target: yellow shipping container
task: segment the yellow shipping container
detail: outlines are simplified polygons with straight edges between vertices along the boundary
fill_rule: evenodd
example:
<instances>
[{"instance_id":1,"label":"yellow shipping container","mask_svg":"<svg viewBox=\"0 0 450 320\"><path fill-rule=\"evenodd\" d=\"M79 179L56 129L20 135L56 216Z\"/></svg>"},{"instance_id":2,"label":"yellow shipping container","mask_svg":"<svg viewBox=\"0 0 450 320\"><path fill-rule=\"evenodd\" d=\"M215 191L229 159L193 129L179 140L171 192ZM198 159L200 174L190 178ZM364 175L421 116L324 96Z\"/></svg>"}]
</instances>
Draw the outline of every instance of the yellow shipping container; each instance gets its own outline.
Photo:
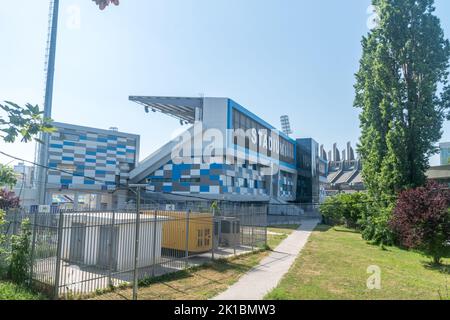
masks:
<instances>
[{"instance_id":1,"label":"yellow shipping container","mask_svg":"<svg viewBox=\"0 0 450 320\"><path fill-rule=\"evenodd\" d=\"M170 218L169 220L163 222L162 247L164 249L170 249L182 251L186 250L186 230L188 225L189 230L188 249L190 253L200 253L210 251L212 247L213 221L213 215L209 213L189 213L189 224L187 221L187 212L157 211L157 215ZM144 211L144 215L154 215L154 211Z\"/></svg>"}]
</instances>

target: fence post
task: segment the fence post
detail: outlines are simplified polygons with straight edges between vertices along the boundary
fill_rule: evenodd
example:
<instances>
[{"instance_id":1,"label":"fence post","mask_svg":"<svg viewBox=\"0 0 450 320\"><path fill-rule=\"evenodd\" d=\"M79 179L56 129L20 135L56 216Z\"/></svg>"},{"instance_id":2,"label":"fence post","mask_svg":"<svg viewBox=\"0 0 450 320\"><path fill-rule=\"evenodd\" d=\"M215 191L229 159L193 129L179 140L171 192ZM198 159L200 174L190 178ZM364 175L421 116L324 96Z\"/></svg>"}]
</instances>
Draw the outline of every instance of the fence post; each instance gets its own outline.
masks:
<instances>
[{"instance_id":1,"label":"fence post","mask_svg":"<svg viewBox=\"0 0 450 320\"><path fill-rule=\"evenodd\" d=\"M139 187L137 189L137 206L136 204L137 210L135 232L135 248L134 265L133 286L133 300L137 300L138 282L138 271L139 253L140 221L140 211L141 191Z\"/></svg>"},{"instance_id":2,"label":"fence post","mask_svg":"<svg viewBox=\"0 0 450 320\"><path fill-rule=\"evenodd\" d=\"M62 252L63 236L64 218L64 214L62 210L61 210L59 214L58 229L58 240L57 245L56 262L56 266L54 289L53 298L58 301L59 297L60 276L61 274L61 258Z\"/></svg>"},{"instance_id":3,"label":"fence post","mask_svg":"<svg viewBox=\"0 0 450 320\"><path fill-rule=\"evenodd\" d=\"M187 269L189 265L188 263L189 253L189 237L190 219L190 210L187 210L186 221L186 241L185 258L185 268Z\"/></svg>"},{"instance_id":4,"label":"fence post","mask_svg":"<svg viewBox=\"0 0 450 320\"><path fill-rule=\"evenodd\" d=\"M237 230L238 224L238 218L234 218L236 219L233 219L232 227L233 241L233 252L235 257L237 252L236 248L237 246L237 241L236 232L239 232L239 238L241 233L240 227L240 223L239 226L239 230Z\"/></svg>"},{"instance_id":5,"label":"fence post","mask_svg":"<svg viewBox=\"0 0 450 320\"><path fill-rule=\"evenodd\" d=\"M267 247L268 243L267 242L267 234L269 227L269 205L266 205L266 229L264 237L265 237L264 239L266 247Z\"/></svg>"},{"instance_id":6,"label":"fence post","mask_svg":"<svg viewBox=\"0 0 450 320\"><path fill-rule=\"evenodd\" d=\"M215 227L216 223L215 214L215 208L213 208L212 227L212 259L214 262L215 258Z\"/></svg>"},{"instance_id":7,"label":"fence post","mask_svg":"<svg viewBox=\"0 0 450 320\"><path fill-rule=\"evenodd\" d=\"M153 239L152 243L153 247L152 256L152 265L153 263L152 272L152 277L155 277L156 273L155 271L156 267L156 242L157 222L157 218L158 218L157 214L157 210L155 210L154 213L153 232Z\"/></svg>"},{"instance_id":8,"label":"fence post","mask_svg":"<svg viewBox=\"0 0 450 320\"><path fill-rule=\"evenodd\" d=\"M112 220L109 238L108 251L108 279L109 287L113 288L112 275L112 271L113 267L112 263L113 251L113 244L115 233L115 210L113 210L112 215ZM117 239L114 240L117 241Z\"/></svg>"},{"instance_id":9,"label":"fence post","mask_svg":"<svg viewBox=\"0 0 450 320\"><path fill-rule=\"evenodd\" d=\"M35 213L34 216L33 222L32 241L31 245L30 264L30 269L29 282L29 286L32 287L33 281L34 262L35 250L36 243L37 225L36 227L37 221L37 213Z\"/></svg>"},{"instance_id":10,"label":"fence post","mask_svg":"<svg viewBox=\"0 0 450 320\"><path fill-rule=\"evenodd\" d=\"M13 227L12 234L15 235L17 234L17 229L18 229L17 227L18 221L17 217L18 213L18 209L15 209L13 210L14 214Z\"/></svg>"},{"instance_id":11,"label":"fence post","mask_svg":"<svg viewBox=\"0 0 450 320\"><path fill-rule=\"evenodd\" d=\"M254 250L254 218L254 210L253 203L250 208L251 212L251 245L252 253Z\"/></svg>"},{"instance_id":12,"label":"fence post","mask_svg":"<svg viewBox=\"0 0 450 320\"><path fill-rule=\"evenodd\" d=\"M268 216L266 213L264 223L264 236L265 246L267 249L268 243L268 227L269 225Z\"/></svg>"}]
</instances>

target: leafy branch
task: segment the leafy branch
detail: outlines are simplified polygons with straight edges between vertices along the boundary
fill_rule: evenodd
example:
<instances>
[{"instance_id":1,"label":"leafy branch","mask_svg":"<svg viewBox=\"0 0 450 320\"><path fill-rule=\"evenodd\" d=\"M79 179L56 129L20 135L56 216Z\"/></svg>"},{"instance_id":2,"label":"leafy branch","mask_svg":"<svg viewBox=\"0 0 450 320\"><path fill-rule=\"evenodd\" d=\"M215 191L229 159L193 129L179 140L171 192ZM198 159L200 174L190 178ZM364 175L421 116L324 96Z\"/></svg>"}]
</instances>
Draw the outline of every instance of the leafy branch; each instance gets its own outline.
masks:
<instances>
[{"instance_id":1,"label":"leafy branch","mask_svg":"<svg viewBox=\"0 0 450 320\"><path fill-rule=\"evenodd\" d=\"M14 143L20 135L21 139L21 142L28 142L34 139L39 142L43 142L36 138L35 138L40 132L49 133L56 131L51 124L53 119L43 117L43 112L39 111L39 106L34 106L30 104L26 104L24 108L15 103L9 101L5 101L5 104L0 104L0 109L7 113L5 118L0 115L0 138L4 140L7 143Z\"/></svg>"}]
</instances>

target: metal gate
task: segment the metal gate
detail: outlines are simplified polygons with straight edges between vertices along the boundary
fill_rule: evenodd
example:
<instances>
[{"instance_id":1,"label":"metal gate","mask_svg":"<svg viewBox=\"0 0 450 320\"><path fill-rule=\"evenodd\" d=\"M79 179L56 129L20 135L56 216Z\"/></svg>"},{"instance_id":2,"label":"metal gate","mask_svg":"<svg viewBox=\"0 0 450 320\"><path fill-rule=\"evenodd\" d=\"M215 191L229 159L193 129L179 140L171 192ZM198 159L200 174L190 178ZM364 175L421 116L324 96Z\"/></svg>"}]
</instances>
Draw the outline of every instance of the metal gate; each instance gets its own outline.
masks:
<instances>
[{"instance_id":1,"label":"metal gate","mask_svg":"<svg viewBox=\"0 0 450 320\"><path fill-rule=\"evenodd\" d=\"M97 266L106 269L112 269L113 271L117 271L118 257L118 240L119 228L110 226L100 226L100 236L99 241L97 262Z\"/></svg>"},{"instance_id":2,"label":"metal gate","mask_svg":"<svg viewBox=\"0 0 450 320\"><path fill-rule=\"evenodd\" d=\"M69 259L71 263L84 263L85 252L86 230L86 224L78 223L73 223L72 226L70 236L70 248Z\"/></svg>"}]
</instances>

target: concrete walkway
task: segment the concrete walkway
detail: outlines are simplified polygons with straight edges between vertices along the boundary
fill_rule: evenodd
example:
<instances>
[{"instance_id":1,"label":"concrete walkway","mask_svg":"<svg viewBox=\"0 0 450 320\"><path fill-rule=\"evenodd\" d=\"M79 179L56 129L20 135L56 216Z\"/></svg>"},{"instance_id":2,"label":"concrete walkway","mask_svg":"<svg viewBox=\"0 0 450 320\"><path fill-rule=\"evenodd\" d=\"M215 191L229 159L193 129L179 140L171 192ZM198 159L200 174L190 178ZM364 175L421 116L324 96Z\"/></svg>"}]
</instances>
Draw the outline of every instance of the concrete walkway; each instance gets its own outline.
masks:
<instances>
[{"instance_id":1,"label":"concrete walkway","mask_svg":"<svg viewBox=\"0 0 450 320\"><path fill-rule=\"evenodd\" d=\"M277 286L282 277L286 274L307 242L312 232L318 224L319 220L307 220L302 222L301 227L295 231L276 248L275 251L261 261L259 265L240 278L241 279L226 291L214 298L213 300L262 300L264 296Z\"/></svg>"}]
</instances>

